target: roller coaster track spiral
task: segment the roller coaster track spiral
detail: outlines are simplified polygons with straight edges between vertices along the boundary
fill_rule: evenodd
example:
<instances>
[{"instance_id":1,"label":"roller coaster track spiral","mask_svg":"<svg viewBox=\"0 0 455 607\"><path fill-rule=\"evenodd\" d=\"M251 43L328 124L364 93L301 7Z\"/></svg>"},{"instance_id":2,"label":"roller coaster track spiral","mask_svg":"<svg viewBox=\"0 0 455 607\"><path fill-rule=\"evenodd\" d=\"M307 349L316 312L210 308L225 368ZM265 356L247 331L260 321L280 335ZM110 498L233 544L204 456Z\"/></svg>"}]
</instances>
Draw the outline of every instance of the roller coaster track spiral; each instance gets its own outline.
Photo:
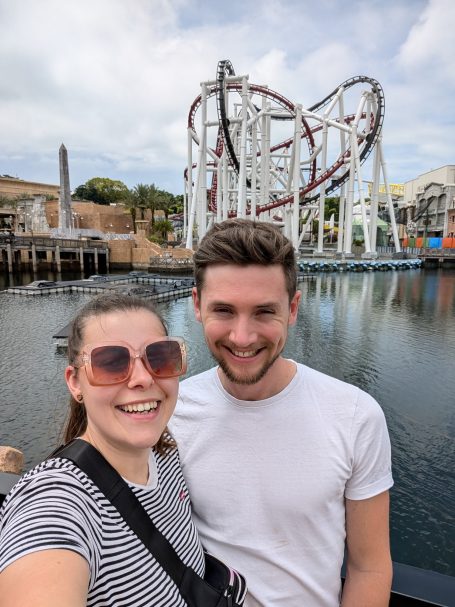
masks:
<instances>
[{"instance_id":1,"label":"roller coaster track spiral","mask_svg":"<svg viewBox=\"0 0 455 607\"><path fill-rule=\"evenodd\" d=\"M305 206L315 201L320 196L315 190L325 182L325 195L338 190L348 181L350 172L348 167L351 154L350 144L340 152L327 168L322 169L319 165L315 135L324 128L321 120L312 126L309 122L318 114L323 116L328 107L332 107L341 90L345 92L359 85L367 85L372 101L360 117L363 121L363 129L357 132L360 165L364 163L373 149L381 134L384 117L385 106L383 90L380 84L372 78L364 76L358 76L346 80L323 99L306 110L302 113L300 138L305 142L308 149L308 165L306 182L299 190L300 206ZM231 122L229 118L226 100L228 94L235 93L241 94L242 84L234 80L235 72L230 60L223 60L218 63L216 81L208 86L206 98L216 97L216 105L219 125L215 149L211 152L220 159L225 149L229 164L234 172L239 175L240 164L232 137ZM248 93L251 98L254 94L279 109L271 116L271 120L295 120L295 104L279 93L261 85L248 84ZM266 201L261 201L256 208L256 215L287 204L293 200L293 195L286 193L279 195L275 193ZM202 101L200 94L192 103L188 117L188 127L197 139L195 124L195 117ZM211 180L209 210L216 211L217 187L216 171ZM293 138L288 138L270 147L270 154L289 149L293 143ZM356 114L339 115L334 121L348 126L355 123ZM246 188L251 186L250 176L246 175ZM341 174L334 175L341 169ZM258 158L262 153L257 151ZM236 214L231 210L230 215ZM207 163L213 166L214 162Z\"/></svg>"}]
</instances>

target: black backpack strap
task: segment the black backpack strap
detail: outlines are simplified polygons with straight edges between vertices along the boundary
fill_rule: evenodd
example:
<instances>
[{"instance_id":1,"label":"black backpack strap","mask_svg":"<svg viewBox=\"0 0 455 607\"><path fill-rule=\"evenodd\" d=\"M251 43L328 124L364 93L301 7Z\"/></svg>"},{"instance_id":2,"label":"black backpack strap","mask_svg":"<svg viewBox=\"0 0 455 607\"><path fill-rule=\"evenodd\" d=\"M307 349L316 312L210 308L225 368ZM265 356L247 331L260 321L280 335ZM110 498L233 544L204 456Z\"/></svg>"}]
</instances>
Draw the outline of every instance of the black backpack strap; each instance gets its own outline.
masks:
<instances>
[{"instance_id":1,"label":"black backpack strap","mask_svg":"<svg viewBox=\"0 0 455 607\"><path fill-rule=\"evenodd\" d=\"M124 480L95 447L81 439L76 439L55 451L50 457L59 457L68 459L78 466L94 483L119 512L124 520L179 588L187 568L163 534L156 527L136 496Z\"/></svg>"}]
</instances>

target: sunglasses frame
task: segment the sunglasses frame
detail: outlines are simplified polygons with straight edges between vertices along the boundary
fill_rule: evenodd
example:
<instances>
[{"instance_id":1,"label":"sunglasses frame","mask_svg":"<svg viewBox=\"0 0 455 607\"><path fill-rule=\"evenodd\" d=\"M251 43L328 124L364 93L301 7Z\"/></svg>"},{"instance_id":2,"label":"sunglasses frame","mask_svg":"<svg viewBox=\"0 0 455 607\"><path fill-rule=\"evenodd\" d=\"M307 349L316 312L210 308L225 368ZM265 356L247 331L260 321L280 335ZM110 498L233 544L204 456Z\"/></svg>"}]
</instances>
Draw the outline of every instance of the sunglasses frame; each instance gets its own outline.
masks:
<instances>
[{"instance_id":1,"label":"sunglasses frame","mask_svg":"<svg viewBox=\"0 0 455 607\"><path fill-rule=\"evenodd\" d=\"M111 341L101 342L94 344L86 344L76 359L77 364L71 365L77 369L85 367L88 381L93 386L106 386L115 385L127 382L131 377L133 370L135 360L140 358L148 373L155 379L166 379L180 376L185 374L187 369L187 355L185 341L180 337L171 337L167 336L158 340L145 343L138 351L131 347L127 342L119 341ZM93 350L105 346L120 346L124 347L129 351L130 359L127 375L121 380L105 382L100 382L95 379L91 363L91 354ZM156 375L151 368L146 355L146 348L154 344L163 342L177 342L179 346L180 350L182 364L180 372L170 375Z\"/></svg>"}]
</instances>

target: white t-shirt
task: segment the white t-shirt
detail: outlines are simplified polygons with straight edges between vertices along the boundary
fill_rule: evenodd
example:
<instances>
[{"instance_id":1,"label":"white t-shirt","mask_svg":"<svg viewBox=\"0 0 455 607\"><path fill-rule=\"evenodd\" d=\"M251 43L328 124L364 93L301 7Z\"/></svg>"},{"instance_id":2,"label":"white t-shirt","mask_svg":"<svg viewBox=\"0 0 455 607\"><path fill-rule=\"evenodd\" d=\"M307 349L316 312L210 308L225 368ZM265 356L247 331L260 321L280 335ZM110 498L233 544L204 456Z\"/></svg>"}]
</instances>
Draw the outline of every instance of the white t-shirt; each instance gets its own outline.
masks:
<instances>
[{"instance_id":1,"label":"white t-shirt","mask_svg":"<svg viewBox=\"0 0 455 607\"><path fill-rule=\"evenodd\" d=\"M205 547L246 575L249 590L246 607L334 607L339 604L340 573L344 552L345 530L345 499L362 500L379 494L392 486L390 443L383 413L376 401L360 389L297 363L297 373L285 389L274 397L259 401L241 401L228 394L222 386L215 367L181 383L179 403L169 426L178 443L183 471L192 502L194 519Z\"/></svg>"}]
</instances>

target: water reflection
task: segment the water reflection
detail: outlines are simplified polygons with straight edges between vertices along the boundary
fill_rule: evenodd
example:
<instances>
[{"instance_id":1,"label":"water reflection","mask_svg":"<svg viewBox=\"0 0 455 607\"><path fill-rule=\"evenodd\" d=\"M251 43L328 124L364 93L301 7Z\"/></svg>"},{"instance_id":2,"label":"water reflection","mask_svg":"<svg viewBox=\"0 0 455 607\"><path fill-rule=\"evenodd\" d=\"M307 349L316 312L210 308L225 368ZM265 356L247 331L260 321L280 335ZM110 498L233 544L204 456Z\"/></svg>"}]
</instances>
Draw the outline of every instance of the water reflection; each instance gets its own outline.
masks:
<instances>
[{"instance_id":1,"label":"water reflection","mask_svg":"<svg viewBox=\"0 0 455 607\"><path fill-rule=\"evenodd\" d=\"M303 297L297 323L290 333L285 354L324 372L355 384L371 393L382 404L388 423L392 442L395 486L392 491L391 529L393 556L395 560L455 575L455 478L455 372L455 271L412 271L356 274L322 274L300 285ZM0 336L0 444L14 445L25 452L27 467L37 462L53 449L66 412L67 393L63 378L66 361L52 343L52 334L65 325L89 297L85 294L66 294L35 298L25 298L0 293L2 328ZM170 332L185 337L189 348L189 374L197 373L214 365L205 345L200 325L194 320L191 297L159 305L168 323Z\"/></svg>"}]
</instances>

